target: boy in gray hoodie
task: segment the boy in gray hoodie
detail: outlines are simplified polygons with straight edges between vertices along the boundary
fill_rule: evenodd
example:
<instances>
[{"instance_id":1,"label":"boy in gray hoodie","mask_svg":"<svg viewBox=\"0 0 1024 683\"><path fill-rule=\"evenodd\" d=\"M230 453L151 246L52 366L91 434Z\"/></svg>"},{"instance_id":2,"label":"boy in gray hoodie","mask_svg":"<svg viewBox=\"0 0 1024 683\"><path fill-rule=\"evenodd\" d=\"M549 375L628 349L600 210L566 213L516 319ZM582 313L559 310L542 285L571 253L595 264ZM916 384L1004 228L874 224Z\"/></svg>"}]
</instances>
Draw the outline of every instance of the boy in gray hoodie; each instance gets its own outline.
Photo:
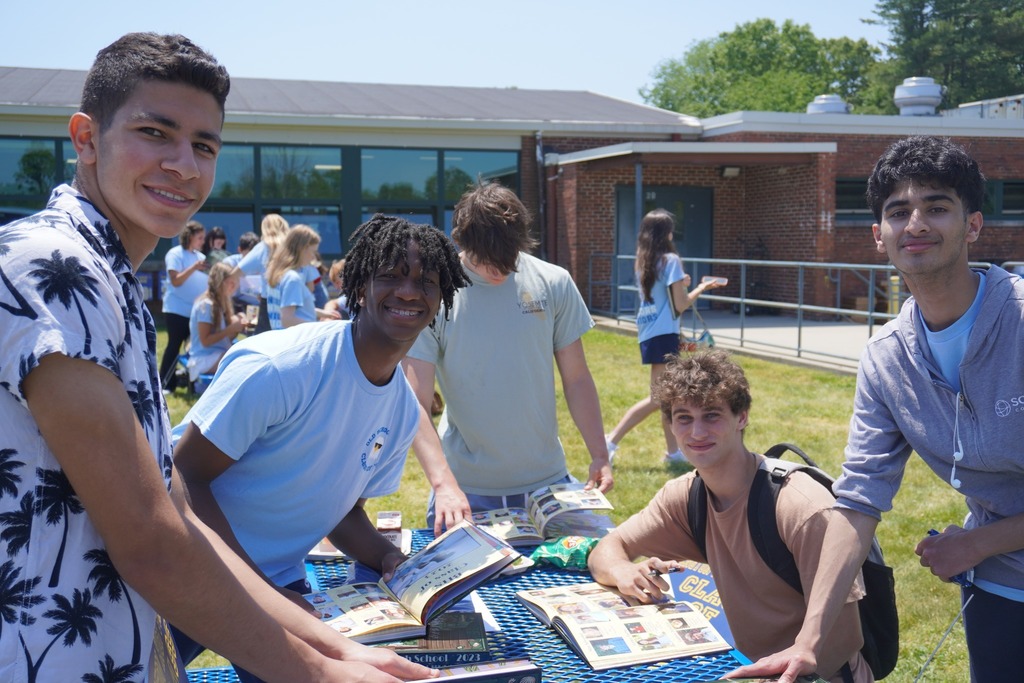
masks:
<instances>
[{"instance_id":1,"label":"boy in gray hoodie","mask_svg":"<svg viewBox=\"0 0 1024 683\"><path fill-rule=\"evenodd\" d=\"M963 526L949 526L940 534L924 537L915 549L925 567L945 582L962 574L970 581L961 589L972 682L1009 681L1017 668L1009 654L1024 650L1024 448L1024 280L995 266L983 271L968 266L968 245L978 239L983 223L984 176L965 150L945 138L913 137L895 142L880 158L868 182L867 198L876 222L871 228L878 250L890 259L912 294L897 317L871 339L861 360L843 473L834 488L838 498L822 551L823 556L845 555L847 559L831 577L821 575L813 587L804 624L792 647L739 670L745 675L785 672L780 681L790 683L798 673L813 671L823 632L827 633L864 558L882 512L890 510L912 450L943 480L964 495L969 512Z\"/></svg>"}]
</instances>

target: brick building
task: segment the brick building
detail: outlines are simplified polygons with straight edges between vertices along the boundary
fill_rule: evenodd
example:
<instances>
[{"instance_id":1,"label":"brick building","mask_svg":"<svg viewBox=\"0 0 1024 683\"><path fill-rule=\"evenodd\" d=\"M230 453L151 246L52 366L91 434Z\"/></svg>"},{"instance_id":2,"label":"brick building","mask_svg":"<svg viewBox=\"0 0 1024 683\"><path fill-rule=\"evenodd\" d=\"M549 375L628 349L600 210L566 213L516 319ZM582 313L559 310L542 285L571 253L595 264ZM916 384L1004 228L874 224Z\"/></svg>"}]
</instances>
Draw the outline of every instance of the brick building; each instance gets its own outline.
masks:
<instances>
[{"instance_id":1,"label":"brick building","mask_svg":"<svg viewBox=\"0 0 1024 683\"><path fill-rule=\"evenodd\" d=\"M929 116L860 116L849 114L802 114L739 112L703 120L700 139L696 142L626 143L576 150L577 141L546 140L547 237L554 245L554 259L572 269L580 286L590 288L594 306L621 313L622 305L614 300L615 284L629 277L626 261L614 273L613 261L599 255L631 253L638 216L657 205L669 209L680 217L680 250L684 255L708 258L884 264L869 234L873 219L863 199L867 177L884 148L901 137L920 134L948 136L967 146L989 179L984 232L971 249L971 260L999 263L1024 259L1024 120ZM796 275L773 269L764 273L748 296L773 300L796 301ZM824 306L836 305L835 283L817 279L804 285L804 302ZM867 285L849 280L840 294L843 299L866 295ZM720 267L715 274L735 276L738 268ZM723 293L736 297L735 281Z\"/></svg>"},{"instance_id":2,"label":"brick building","mask_svg":"<svg viewBox=\"0 0 1024 683\"><path fill-rule=\"evenodd\" d=\"M1024 260L1024 124L1019 106L968 106L954 116L864 116L842 113L738 112L702 120L587 92L341 83L236 78L227 103L223 146L214 191L197 218L205 224L225 227L231 243L271 211L319 230L325 257L343 254L351 231L375 211L397 213L450 230L451 210L467 184L479 179L503 182L517 191L534 214L543 257L568 268L594 309L621 313L633 305L635 296L616 287L630 283L636 226L643 212L658 205L674 212L680 222L676 243L687 257L880 264L869 231L872 219L863 202L864 182L877 157L893 140L912 134L944 135L967 145L990 180L983 235L972 248L971 258L984 261ZM85 71L0 67L0 222L41 208L52 185L73 177L75 156L66 134L67 119L76 110ZM772 269L748 284L748 297L793 300L796 280ZM838 295L859 295L854 282L840 293L823 278L804 287L805 301L831 306ZM165 243L142 269L159 270ZM735 281L722 293L737 295ZM716 274L735 276L725 265Z\"/></svg>"}]
</instances>

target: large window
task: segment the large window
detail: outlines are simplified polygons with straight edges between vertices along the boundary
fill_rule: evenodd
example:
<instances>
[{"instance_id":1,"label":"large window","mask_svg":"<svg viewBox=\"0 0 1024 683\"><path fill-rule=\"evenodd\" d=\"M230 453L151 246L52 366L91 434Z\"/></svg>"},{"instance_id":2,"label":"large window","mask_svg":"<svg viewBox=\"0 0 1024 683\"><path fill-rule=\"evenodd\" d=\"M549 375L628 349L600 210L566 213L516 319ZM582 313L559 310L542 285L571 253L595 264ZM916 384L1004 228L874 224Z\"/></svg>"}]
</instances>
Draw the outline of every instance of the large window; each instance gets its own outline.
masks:
<instances>
[{"instance_id":1,"label":"large window","mask_svg":"<svg viewBox=\"0 0 1024 683\"><path fill-rule=\"evenodd\" d=\"M986 219L1019 220L1024 211L1024 180L989 180L986 184L986 192L982 207L982 212ZM865 195L867 183L866 179L837 179L836 184L836 210L837 218L850 220L855 218L861 220L866 217L871 218L871 211L867 205Z\"/></svg>"},{"instance_id":2,"label":"large window","mask_svg":"<svg viewBox=\"0 0 1024 683\"><path fill-rule=\"evenodd\" d=\"M467 189L478 182L498 182L517 191L518 169L518 152L445 151L444 156L445 200L456 202Z\"/></svg>"},{"instance_id":3,"label":"large window","mask_svg":"<svg viewBox=\"0 0 1024 683\"><path fill-rule=\"evenodd\" d=\"M370 201L407 201L412 200L437 201L438 154L435 150L405 149L380 149L368 148L362 150L361 158L362 174L362 199Z\"/></svg>"},{"instance_id":4,"label":"large window","mask_svg":"<svg viewBox=\"0 0 1024 683\"><path fill-rule=\"evenodd\" d=\"M987 182L986 200L984 212L987 217L999 217L1003 216L1017 220L1024 214L1024 181L1009 180L991 181Z\"/></svg>"},{"instance_id":5,"label":"large window","mask_svg":"<svg viewBox=\"0 0 1024 683\"><path fill-rule=\"evenodd\" d=\"M837 179L836 184L835 200L837 217L860 217L871 214L871 210L868 206L865 195L867 183L867 178L857 179Z\"/></svg>"},{"instance_id":6,"label":"large window","mask_svg":"<svg viewBox=\"0 0 1024 683\"><path fill-rule=\"evenodd\" d=\"M10 195L28 197L47 196L57 180L57 148L53 140L0 139L0 195Z\"/></svg>"},{"instance_id":7,"label":"large window","mask_svg":"<svg viewBox=\"0 0 1024 683\"><path fill-rule=\"evenodd\" d=\"M209 198L195 218L207 227L220 226L226 231L230 251L234 251L241 233L258 230L259 217L272 212L282 213L290 223L306 223L321 233L321 253L330 258L348 251L347 238L358 224L376 212L402 215L413 221L436 225L450 234L452 209L462 194L476 182L496 181L519 191L518 151L283 145L243 144L227 143L218 156L216 179ZM0 223L42 209L53 185L73 181L77 156L71 141L62 138L0 138ZM175 240L161 240L149 261L158 262Z\"/></svg>"},{"instance_id":8,"label":"large window","mask_svg":"<svg viewBox=\"0 0 1024 683\"><path fill-rule=\"evenodd\" d=\"M254 149L251 145L223 145L217 160L216 180L210 196L213 199L253 199L256 194L255 182Z\"/></svg>"},{"instance_id":9,"label":"large window","mask_svg":"<svg viewBox=\"0 0 1024 683\"><path fill-rule=\"evenodd\" d=\"M339 254L348 249L343 250L340 239L340 212L337 206L322 207L314 206L283 206L276 209L291 225L302 224L310 226L320 235L321 241L318 249L321 254Z\"/></svg>"},{"instance_id":10,"label":"large window","mask_svg":"<svg viewBox=\"0 0 1024 683\"><path fill-rule=\"evenodd\" d=\"M262 146L260 150L260 161L261 195L267 199L331 200L336 202L340 200L342 173L341 148L335 147Z\"/></svg>"}]
</instances>

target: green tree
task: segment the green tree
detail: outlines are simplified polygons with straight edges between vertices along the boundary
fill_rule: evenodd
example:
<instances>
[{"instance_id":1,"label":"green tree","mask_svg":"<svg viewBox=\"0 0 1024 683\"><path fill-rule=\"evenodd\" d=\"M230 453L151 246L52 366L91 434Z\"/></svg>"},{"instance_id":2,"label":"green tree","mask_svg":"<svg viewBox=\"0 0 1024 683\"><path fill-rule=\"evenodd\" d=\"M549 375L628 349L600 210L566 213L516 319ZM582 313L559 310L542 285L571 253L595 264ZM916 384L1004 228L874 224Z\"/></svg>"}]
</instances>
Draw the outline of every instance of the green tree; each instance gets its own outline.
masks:
<instances>
[{"instance_id":1,"label":"green tree","mask_svg":"<svg viewBox=\"0 0 1024 683\"><path fill-rule=\"evenodd\" d=\"M445 168L443 179L444 185L444 200L457 200L474 185L475 181L469 174L462 169L457 167ZM425 180L425 190L427 197L432 199L437 196L437 174L432 174Z\"/></svg>"},{"instance_id":2,"label":"green tree","mask_svg":"<svg viewBox=\"0 0 1024 683\"><path fill-rule=\"evenodd\" d=\"M852 104L857 105L857 94L864 86L866 74L880 52L863 39L818 39L807 25L800 25L788 20L780 26L770 19L758 19L738 26L734 30L693 44L680 59L667 59L654 68L652 85L639 90L646 103L698 117L712 116L738 110L803 111L816 95L838 93Z\"/></svg>"},{"instance_id":3,"label":"green tree","mask_svg":"<svg viewBox=\"0 0 1024 683\"><path fill-rule=\"evenodd\" d=\"M20 157L17 170L14 175L19 190L27 194L46 194L55 183L56 171L55 155L51 149L33 147L27 151Z\"/></svg>"},{"instance_id":4,"label":"green tree","mask_svg":"<svg viewBox=\"0 0 1024 683\"><path fill-rule=\"evenodd\" d=\"M896 109L891 100L895 88L908 76L930 76L946 88L942 108L952 108L967 102L1024 93L1024 0L879 0L875 12L878 18L871 22L888 26L891 38L887 57L872 70L863 99L869 103L868 109L882 113L895 113Z\"/></svg>"}]
</instances>

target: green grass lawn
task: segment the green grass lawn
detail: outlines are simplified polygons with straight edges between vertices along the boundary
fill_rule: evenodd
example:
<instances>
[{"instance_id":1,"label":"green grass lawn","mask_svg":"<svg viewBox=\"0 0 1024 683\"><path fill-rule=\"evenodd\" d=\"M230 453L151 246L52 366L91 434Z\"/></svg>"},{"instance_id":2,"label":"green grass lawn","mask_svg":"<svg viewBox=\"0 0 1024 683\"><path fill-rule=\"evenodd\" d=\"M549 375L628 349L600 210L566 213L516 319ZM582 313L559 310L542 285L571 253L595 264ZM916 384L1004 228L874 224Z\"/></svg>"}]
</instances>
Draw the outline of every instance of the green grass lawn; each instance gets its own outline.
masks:
<instances>
[{"instance_id":1,"label":"green grass lawn","mask_svg":"<svg viewBox=\"0 0 1024 683\"><path fill-rule=\"evenodd\" d=\"M929 529L962 522L966 509L961 497L941 482L916 458L912 458L892 511L885 516L878 533L888 563L894 567L901 622L900 662L887 681L912 681L959 608L959 592L954 585L941 583L919 564L913 548ZM834 477L840 472L855 383L854 377L751 358L736 356L751 381L753 404L745 441L751 450L763 450L776 442L789 441L800 446ZM615 487L608 497L616 507L613 516L619 523L640 509L668 479L686 472L682 467L662 465L664 442L659 422L652 416L622 440L615 462ZM648 390L649 371L640 365L635 338L593 329L584 338L585 351L600 394L605 428L610 431L623 412ZM368 502L371 519L377 510L401 509L406 527L423 528L429 488L415 458L410 454L399 493ZM965 681L969 676L962 626L958 623L928 669L925 681ZM560 395L559 406L560 435L567 453L571 473L585 480L590 459ZM172 425L180 421L194 399L179 388L169 399ZM208 651L193 666L216 666L225 662Z\"/></svg>"}]
</instances>

